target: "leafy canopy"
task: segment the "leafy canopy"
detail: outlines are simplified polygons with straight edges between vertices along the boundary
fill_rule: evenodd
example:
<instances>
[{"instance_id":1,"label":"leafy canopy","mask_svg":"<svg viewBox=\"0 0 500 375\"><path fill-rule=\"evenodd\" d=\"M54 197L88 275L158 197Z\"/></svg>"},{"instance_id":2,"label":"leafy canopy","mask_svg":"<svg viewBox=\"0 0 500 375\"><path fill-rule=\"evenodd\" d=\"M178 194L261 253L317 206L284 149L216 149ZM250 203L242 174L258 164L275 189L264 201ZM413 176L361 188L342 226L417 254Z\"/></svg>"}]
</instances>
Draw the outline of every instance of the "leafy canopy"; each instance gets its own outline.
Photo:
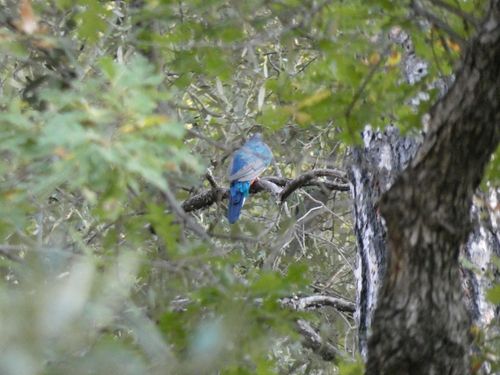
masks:
<instances>
[{"instance_id":1,"label":"leafy canopy","mask_svg":"<svg viewBox=\"0 0 500 375\"><path fill-rule=\"evenodd\" d=\"M247 0L113 1L88 0L20 1L0 0L0 257L2 280L0 287L0 373L9 374L122 373L126 374L203 373L337 373L338 369L300 345L294 322L305 316L348 362L355 358L356 336L352 315L325 309L319 314L290 311L279 304L279 298L318 292L353 299L354 244L348 195L309 187L279 208L267 193L252 197L239 224L230 228L224 218L224 204L196 213L193 220L178 215L179 202L209 186L203 177L209 167L220 184L224 184L225 164L232 150L251 132L262 129L277 161L269 173L292 177L312 168L341 167L349 142L356 142L365 124L380 128L392 122L406 131L420 126L420 119L438 93L431 89L429 98L415 108L409 101L438 78L449 75L462 50L441 30L413 20L406 6L394 1ZM431 63L428 75L416 85L406 84L401 75L403 51L386 38L392 26L402 27L412 35L416 53ZM432 8L464 38L473 32L463 20L439 7ZM479 16L483 2L469 0L459 2L463 10ZM343 364L338 368L345 374L361 373L359 364ZM194 224L210 235L210 241L198 236Z\"/></svg>"}]
</instances>

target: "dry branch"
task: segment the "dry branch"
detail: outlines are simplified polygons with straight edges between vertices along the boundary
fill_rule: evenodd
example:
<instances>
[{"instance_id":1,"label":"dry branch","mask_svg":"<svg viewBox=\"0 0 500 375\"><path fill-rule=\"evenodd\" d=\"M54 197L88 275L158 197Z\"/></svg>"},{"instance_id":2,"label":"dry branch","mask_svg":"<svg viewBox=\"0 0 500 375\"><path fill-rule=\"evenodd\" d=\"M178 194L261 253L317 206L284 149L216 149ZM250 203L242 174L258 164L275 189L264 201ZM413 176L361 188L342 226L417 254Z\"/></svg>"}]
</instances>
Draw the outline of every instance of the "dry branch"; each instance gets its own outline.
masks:
<instances>
[{"instance_id":1,"label":"dry branch","mask_svg":"<svg viewBox=\"0 0 500 375\"><path fill-rule=\"evenodd\" d=\"M300 318L297 322L297 328L299 332L304 338L303 345L311 349L322 357L323 360L327 361L331 361L343 354L337 349L329 342L325 342L317 331L306 321Z\"/></svg>"},{"instance_id":2,"label":"dry branch","mask_svg":"<svg viewBox=\"0 0 500 375\"><path fill-rule=\"evenodd\" d=\"M317 169L305 173L295 179L288 181L280 195L280 201L282 202L286 200L290 194L299 188L307 185L314 179L318 177L331 177L335 179L339 179L343 181L347 181L346 173L342 171L331 169ZM346 183L337 185L337 188L331 190L349 191L349 185Z\"/></svg>"},{"instance_id":3,"label":"dry branch","mask_svg":"<svg viewBox=\"0 0 500 375\"><path fill-rule=\"evenodd\" d=\"M335 308L338 311L343 312L354 313L356 307L355 303L342 298L335 297L326 295L311 295L313 296L299 297L289 298L285 298L280 301L282 305L301 311L306 310L324 307L327 306Z\"/></svg>"},{"instance_id":4,"label":"dry branch","mask_svg":"<svg viewBox=\"0 0 500 375\"><path fill-rule=\"evenodd\" d=\"M0 256L2 256L10 260L18 262L21 262L22 260L17 253L23 249L21 246L5 244L0 244Z\"/></svg>"},{"instance_id":5,"label":"dry branch","mask_svg":"<svg viewBox=\"0 0 500 375\"><path fill-rule=\"evenodd\" d=\"M346 178L346 173L342 171L331 169L317 169L305 173L294 179L290 179L272 176L263 177L255 182L251 188L250 193L255 194L263 191L267 191L278 197L278 202L283 202L296 190L305 186L316 186L333 191L349 191L349 185ZM203 191L184 201L181 206L185 212L189 212L206 208L217 202L227 199L229 191L229 188L214 187L212 189ZM320 177L331 177L333 180L322 181L318 179ZM341 182L334 181L339 179Z\"/></svg>"}]
</instances>

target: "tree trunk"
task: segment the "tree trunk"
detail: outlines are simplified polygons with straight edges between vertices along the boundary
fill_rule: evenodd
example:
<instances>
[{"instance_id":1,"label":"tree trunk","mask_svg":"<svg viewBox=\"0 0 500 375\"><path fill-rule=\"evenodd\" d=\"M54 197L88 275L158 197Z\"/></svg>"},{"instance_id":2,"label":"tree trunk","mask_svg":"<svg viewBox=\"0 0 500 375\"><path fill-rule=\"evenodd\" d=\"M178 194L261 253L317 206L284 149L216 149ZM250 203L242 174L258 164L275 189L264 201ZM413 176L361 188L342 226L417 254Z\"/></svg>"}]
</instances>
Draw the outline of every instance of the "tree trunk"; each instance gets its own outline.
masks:
<instances>
[{"instance_id":1,"label":"tree trunk","mask_svg":"<svg viewBox=\"0 0 500 375\"><path fill-rule=\"evenodd\" d=\"M364 148L353 149L351 166L349 174L354 205L355 232L358 250L356 270L357 292L355 317L358 326L359 349L364 359L367 355L368 332L371 326L371 321L377 301L378 293L386 269L386 231L384 223L377 206L381 195L393 184L396 178L406 167L421 143L417 139L408 137L401 137L397 128L390 126L383 132L373 132L367 128L363 133Z\"/></svg>"},{"instance_id":2,"label":"tree trunk","mask_svg":"<svg viewBox=\"0 0 500 375\"><path fill-rule=\"evenodd\" d=\"M356 270L357 288L356 310L355 314L358 327L359 349L364 359L367 355L368 333L376 303L379 289L385 272L386 255L386 228L377 206L380 197L406 167L421 143L418 139L400 136L397 128L389 127L383 132L373 132L369 130L363 131L364 148L354 150L349 176L351 181L354 205L355 231L358 251ZM485 327L497 317L500 311L486 301L485 293L492 285L490 275L494 266L491 260L493 255L500 257L500 233L498 229L500 223L496 209L488 202L498 202L500 198L500 189L492 189L487 193L478 192L471 213L473 228L466 245L461 248L461 256L474 267L474 272L466 267L461 267L462 287L465 293L464 301L475 325Z\"/></svg>"},{"instance_id":3,"label":"tree trunk","mask_svg":"<svg viewBox=\"0 0 500 375\"><path fill-rule=\"evenodd\" d=\"M360 337L361 347L371 320L371 335L368 340L367 374L469 374L469 342L468 329L470 320L463 298L462 281L459 263L459 248L465 244L471 230L470 215L473 194L481 179L484 168L500 139L500 63L500 0L494 0L487 19L465 53L465 59L454 84L432 111L429 131L410 166L394 181L394 172L404 167L416 147L403 139L388 145L397 148L403 147L405 154L391 160L393 148L380 149L379 166L390 165L389 169L377 178L378 186L372 186L373 193L368 192L367 199L372 202L391 185L380 201L380 212L386 220L387 238L383 238L384 228L377 206L366 212L360 212L360 206L367 203L355 199L356 228L359 242L370 248L370 252L360 253L361 274L360 281L360 333L364 333L364 338ZM370 170L360 162L361 167L353 169L354 194L362 194L363 179L370 178ZM382 285L377 295L373 292L382 276ZM372 320L370 311L376 306ZM363 239L358 235L365 232Z\"/></svg>"}]
</instances>

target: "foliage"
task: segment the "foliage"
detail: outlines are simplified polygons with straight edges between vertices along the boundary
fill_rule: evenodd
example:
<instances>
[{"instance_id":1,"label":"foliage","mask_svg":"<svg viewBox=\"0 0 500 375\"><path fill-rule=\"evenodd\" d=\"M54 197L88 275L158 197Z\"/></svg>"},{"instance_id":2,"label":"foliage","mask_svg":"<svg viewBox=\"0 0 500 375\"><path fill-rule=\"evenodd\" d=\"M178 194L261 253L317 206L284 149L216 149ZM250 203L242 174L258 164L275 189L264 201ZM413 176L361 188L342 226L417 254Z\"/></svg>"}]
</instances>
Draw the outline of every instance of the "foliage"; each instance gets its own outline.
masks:
<instances>
[{"instance_id":1,"label":"foliage","mask_svg":"<svg viewBox=\"0 0 500 375\"><path fill-rule=\"evenodd\" d=\"M277 301L284 296L326 293L354 299L354 246L348 194L307 188L279 207L267 193L250 197L239 224L228 227L224 204L196 213L192 222L178 213L178 202L209 186L203 175L209 167L218 183L224 184L225 165L231 152L251 132L262 130L275 155L272 174L294 177L311 168L342 167L347 148L345 141L355 141L365 124L383 126L392 121L407 130L417 128L431 101L424 102L416 111L408 101L438 77L449 74L461 51L441 30L410 22L408 9L392 1L226 1L220 0L154 1L20 1L0 0L0 256L2 281L0 285L0 374L128 373L133 374L260 373L361 373L360 364L333 366L300 345L294 321L305 314L286 310ZM403 26L413 33L418 54L434 62L427 77L416 86L403 83L400 74L401 51L387 41L386 34L393 25ZM319 313L306 313L325 339L340 349L348 362L357 352L353 316L324 307ZM464 37L472 31L454 15L443 14ZM481 11L473 0L462 2L465 10ZM193 222L209 236L201 238Z\"/></svg>"}]
</instances>

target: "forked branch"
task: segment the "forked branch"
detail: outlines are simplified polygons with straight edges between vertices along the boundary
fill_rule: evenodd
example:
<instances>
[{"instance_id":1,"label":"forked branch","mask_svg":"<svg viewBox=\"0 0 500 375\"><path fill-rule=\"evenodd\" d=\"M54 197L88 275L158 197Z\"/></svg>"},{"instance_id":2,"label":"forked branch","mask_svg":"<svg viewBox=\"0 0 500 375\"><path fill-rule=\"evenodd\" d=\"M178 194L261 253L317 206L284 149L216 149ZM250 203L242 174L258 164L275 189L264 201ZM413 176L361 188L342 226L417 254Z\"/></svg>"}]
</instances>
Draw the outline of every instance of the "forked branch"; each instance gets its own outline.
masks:
<instances>
[{"instance_id":1,"label":"forked branch","mask_svg":"<svg viewBox=\"0 0 500 375\"><path fill-rule=\"evenodd\" d=\"M263 191L267 191L274 195L279 202L284 202L293 192L302 187L307 186L317 186L324 189L332 191L350 191L345 172L333 169L317 169L305 173L294 179L290 179L272 176L263 177L255 182L252 186L250 192L252 194L256 194ZM208 190L203 191L184 201L181 206L185 212L189 212L206 208L217 202L227 199L229 191L229 188L215 187L215 186ZM321 177L330 177L324 181L319 179Z\"/></svg>"}]
</instances>

